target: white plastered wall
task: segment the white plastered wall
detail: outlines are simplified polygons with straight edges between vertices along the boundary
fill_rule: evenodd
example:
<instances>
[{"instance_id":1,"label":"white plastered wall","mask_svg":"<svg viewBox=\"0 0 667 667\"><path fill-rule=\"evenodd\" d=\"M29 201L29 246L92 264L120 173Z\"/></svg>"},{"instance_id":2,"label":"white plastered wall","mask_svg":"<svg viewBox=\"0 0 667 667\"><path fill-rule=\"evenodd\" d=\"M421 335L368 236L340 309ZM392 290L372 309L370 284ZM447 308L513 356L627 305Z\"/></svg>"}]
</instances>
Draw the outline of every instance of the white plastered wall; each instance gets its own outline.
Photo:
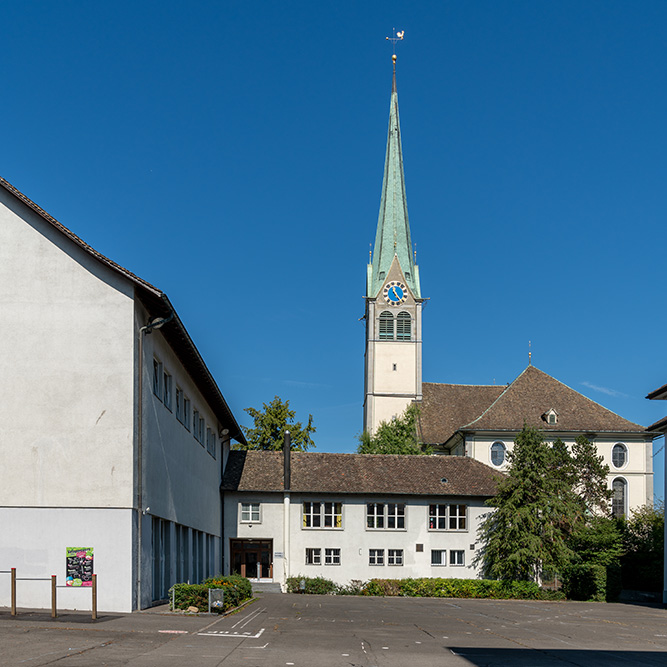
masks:
<instances>
[{"instance_id":1,"label":"white plastered wall","mask_svg":"<svg viewBox=\"0 0 667 667\"><path fill-rule=\"evenodd\" d=\"M483 516L489 511L481 499L451 498L352 496L315 496L292 493L290 507L290 547L285 559L274 557L274 580L284 584L286 575L322 576L342 584L355 580L366 580L377 577L392 578L423 577L474 578L479 577L479 569L473 565L476 549L477 528ZM273 539L274 552L284 552L282 494L254 494L228 493L225 498L226 549L229 550L229 537L249 539ZM343 529L303 529L303 501L343 501ZM371 530L366 528L366 506L367 502L406 502L406 530ZM428 503L468 504L468 529L464 531L432 531L428 529ZM341 548L341 566L305 565L305 548L321 548L323 564L325 548ZM386 558L388 549L404 549L404 566L369 566L369 549L384 549ZM461 550L465 551L465 566L431 566L431 549ZM261 502L262 524L241 524L238 507L241 502ZM423 551L417 552L417 544L423 545Z\"/></svg>"},{"instance_id":2,"label":"white plastered wall","mask_svg":"<svg viewBox=\"0 0 667 667\"><path fill-rule=\"evenodd\" d=\"M593 440L599 455L603 456L603 461L610 469L608 480L610 489L614 479L621 477L627 481L627 507L629 512L653 502L653 479L652 458L650 454L651 443L650 438L619 436L600 437ZM466 454L495 469L502 471L507 470L507 462L498 467L491 462L491 446L498 441L504 443L507 451L512 451L515 434L499 433L495 437L491 435L466 436ZM615 467L612 460L612 448L617 443L626 444L628 455L626 464L619 468ZM570 449L574 443L574 437L562 435L561 438ZM548 441L552 442L558 435L549 433Z\"/></svg>"}]
</instances>

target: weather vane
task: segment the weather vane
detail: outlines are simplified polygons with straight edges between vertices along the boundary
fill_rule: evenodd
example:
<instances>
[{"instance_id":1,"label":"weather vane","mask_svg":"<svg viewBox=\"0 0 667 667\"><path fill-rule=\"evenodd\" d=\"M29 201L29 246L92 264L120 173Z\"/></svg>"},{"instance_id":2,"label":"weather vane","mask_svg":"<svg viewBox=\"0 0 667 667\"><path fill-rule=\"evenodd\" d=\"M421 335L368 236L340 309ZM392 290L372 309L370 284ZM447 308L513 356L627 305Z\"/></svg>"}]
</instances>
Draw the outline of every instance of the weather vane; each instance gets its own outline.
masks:
<instances>
[{"instance_id":1,"label":"weather vane","mask_svg":"<svg viewBox=\"0 0 667 667\"><path fill-rule=\"evenodd\" d=\"M395 35L394 37L386 37L386 40L391 41L393 46L393 55L395 60L396 50L396 43L403 40L405 30L398 32L393 27L393 31Z\"/></svg>"}]
</instances>

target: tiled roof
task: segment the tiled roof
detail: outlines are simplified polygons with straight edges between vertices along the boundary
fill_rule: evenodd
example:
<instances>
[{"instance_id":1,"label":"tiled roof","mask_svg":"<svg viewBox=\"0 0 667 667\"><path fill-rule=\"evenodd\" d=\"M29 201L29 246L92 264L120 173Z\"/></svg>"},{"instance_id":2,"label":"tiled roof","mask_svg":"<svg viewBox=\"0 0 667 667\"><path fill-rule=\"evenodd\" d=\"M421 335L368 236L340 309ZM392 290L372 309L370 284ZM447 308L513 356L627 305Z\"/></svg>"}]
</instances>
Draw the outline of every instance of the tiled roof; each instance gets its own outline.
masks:
<instances>
[{"instance_id":1,"label":"tiled roof","mask_svg":"<svg viewBox=\"0 0 667 667\"><path fill-rule=\"evenodd\" d=\"M647 432L657 432L661 433L667 430L667 416L645 428Z\"/></svg>"},{"instance_id":2,"label":"tiled roof","mask_svg":"<svg viewBox=\"0 0 667 667\"><path fill-rule=\"evenodd\" d=\"M410 456L291 452L291 492L333 494L337 493L360 494L454 496L474 496L489 497L495 494L498 472L472 458L452 456ZM223 489L227 491L260 492L283 492L283 452L248 451L231 451L223 477Z\"/></svg>"},{"instance_id":3,"label":"tiled roof","mask_svg":"<svg viewBox=\"0 0 667 667\"><path fill-rule=\"evenodd\" d=\"M480 416L500 395L507 387L492 385L464 385L433 383L422 383L423 399L420 405L420 436L423 443L430 444L438 444L446 442L459 428Z\"/></svg>"},{"instance_id":4,"label":"tiled roof","mask_svg":"<svg viewBox=\"0 0 667 667\"><path fill-rule=\"evenodd\" d=\"M663 400L667 399L667 384L666 384L651 392L646 396L647 399L652 400Z\"/></svg>"},{"instance_id":5,"label":"tiled roof","mask_svg":"<svg viewBox=\"0 0 667 667\"><path fill-rule=\"evenodd\" d=\"M645 433L644 427L623 418L586 397L533 366L528 366L503 392L488 408L482 415L461 428L466 431L495 430L520 431L525 422L528 426L539 428L544 431ZM557 424L549 425L542 417L549 409L554 409L558 415Z\"/></svg>"},{"instance_id":6,"label":"tiled roof","mask_svg":"<svg viewBox=\"0 0 667 667\"><path fill-rule=\"evenodd\" d=\"M244 443L245 439L243 434L214 379L185 327L165 293L94 249L7 181L0 177L0 186L36 213L49 224L95 259L129 280L134 284L136 293L146 306L151 318L160 317L167 317L173 313L173 319L170 324L161 329L162 334L176 352L204 396L215 412L223 427L229 429L231 438Z\"/></svg>"}]
</instances>

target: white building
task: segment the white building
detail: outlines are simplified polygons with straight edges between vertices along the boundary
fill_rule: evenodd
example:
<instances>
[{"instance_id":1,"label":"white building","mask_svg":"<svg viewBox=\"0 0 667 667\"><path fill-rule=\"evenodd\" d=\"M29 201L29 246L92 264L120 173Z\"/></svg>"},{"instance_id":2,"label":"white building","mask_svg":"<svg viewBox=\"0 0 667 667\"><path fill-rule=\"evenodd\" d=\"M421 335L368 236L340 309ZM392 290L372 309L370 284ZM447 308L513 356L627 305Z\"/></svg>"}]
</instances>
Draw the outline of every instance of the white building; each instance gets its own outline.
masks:
<instances>
[{"instance_id":1,"label":"white building","mask_svg":"<svg viewBox=\"0 0 667 667\"><path fill-rule=\"evenodd\" d=\"M505 452L513 447L514 438L525 422L544 431L547 439L560 438L570 446L578 435L584 435L593 441L610 470L608 482L614 493L613 512L618 515L653 501L652 439L642 427L615 414L532 366L527 367L511 384L500 386L461 385L422 382L422 309L425 299L422 295L419 269L412 247L403 164L395 68L394 64L388 135L381 199L374 250L367 271L365 306L366 337L365 350L364 429L372 435L381 422L397 417L413 402L421 407L420 432L422 441L443 453L470 457L503 471L506 466Z\"/></svg>"},{"instance_id":2,"label":"white building","mask_svg":"<svg viewBox=\"0 0 667 667\"><path fill-rule=\"evenodd\" d=\"M289 576L321 576L339 583L376 578L438 577L451 578L477 578L480 568L474 565L477 530L482 516L490 511L483 502L495 494L497 472L468 457L361 455L357 454L291 453L291 472L285 474L283 452L231 451L225 472L224 486L226 573L234 572L284 584Z\"/></svg>"},{"instance_id":3,"label":"white building","mask_svg":"<svg viewBox=\"0 0 667 667\"><path fill-rule=\"evenodd\" d=\"M98 575L99 605L102 610L129 611L164 598L173 581L196 580L221 571L222 510L219 488L230 439L244 440L238 425L194 344L165 294L109 259L102 256L4 180L0 179L0 347L2 354L0 378L0 468L3 472L0 487L0 571L15 567L19 577L58 577L58 585L65 584L67 548L93 548L93 571ZM18 606L43 607L50 605L48 583L22 580L18 588ZM81 586L60 592L60 606L67 608L89 608L91 594ZM9 604L9 577L0 574L0 606Z\"/></svg>"}]
</instances>

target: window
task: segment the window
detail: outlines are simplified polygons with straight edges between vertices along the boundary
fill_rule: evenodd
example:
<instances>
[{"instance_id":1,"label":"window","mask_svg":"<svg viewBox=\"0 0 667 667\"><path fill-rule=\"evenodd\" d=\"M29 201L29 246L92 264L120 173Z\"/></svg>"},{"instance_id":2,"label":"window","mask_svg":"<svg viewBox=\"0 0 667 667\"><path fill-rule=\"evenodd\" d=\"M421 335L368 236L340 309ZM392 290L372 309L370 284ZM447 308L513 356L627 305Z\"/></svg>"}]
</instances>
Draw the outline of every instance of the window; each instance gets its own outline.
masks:
<instances>
[{"instance_id":1,"label":"window","mask_svg":"<svg viewBox=\"0 0 667 667\"><path fill-rule=\"evenodd\" d=\"M190 411L191 407L190 400L183 394L183 424L187 430L190 430Z\"/></svg>"},{"instance_id":2,"label":"window","mask_svg":"<svg viewBox=\"0 0 667 667\"><path fill-rule=\"evenodd\" d=\"M172 401L172 376L168 372L164 371L163 374L163 401L165 406L171 411L172 409L171 405Z\"/></svg>"},{"instance_id":3,"label":"window","mask_svg":"<svg viewBox=\"0 0 667 667\"><path fill-rule=\"evenodd\" d=\"M198 441L203 445L204 445L205 427L205 422L204 418L200 415L198 421Z\"/></svg>"},{"instance_id":4,"label":"window","mask_svg":"<svg viewBox=\"0 0 667 667\"><path fill-rule=\"evenodd\" d=\"M192 429L195 439L203 445L205 443L204 439L205 433L205 421L197 409L195 408L193 411Z\"/></svg>"},{"instance_id":5,"label":"window","mask_svg":"<svg viewBox=\"0 0 667 667\"><path fill-rule=\"evenodd\" d=\"M446 505L429 505L429 529L434 530L446 530Z\"/></svg>"},{"instance_id":6,"label":"window","mask_svg":"<svg viewBox=\"0 0 667 667\"><path fill-rule=\"evenodd\" d=\"M384 566L384 549L369 549L369 566Z\"/></svg>"},{"instance_id":7,"label":"window","mask_svg":"<svg viewBox=\"0 0 667 667\"><path fill-rule=\"evenodd\" d=\"M252 522L256 523L260 523L260 503L249 503L241 503L241 522L248 523Z\"/></svg>"},{"instance_id":8,"label":"window","mask_svg":"<svg viewBox=\"0 0 667 667\"><path fill-rule=\"evenodd\" d=\"M612 451L612 464L617 468L622 468L626 464L627 460L627 449L625 445L621 443L614 444Z\"/></svg>"},{"instance_id":9,"label":"window","mask_svg":"<svg viewBox=\"0 0 667 667\"><path fill-rule=\"evenodd\" d=\"M405 504L401 503L367 503L367 529L378 529L401 530L405 529Z\"/></svg>"},{"instance_id":10,"label":"window","mask_svg":"<svg viewBox=\"0 0 667 667\"><path fill-rule=\"evenodd\" d=\"M397 340L407 341L411 340L411 317L409 313L405 312L400 312L397 317L396 328L396 336Z\"/></svg>"},{"instance_id":11,"label":"window","mask_svg":"<svg viewBox=\"0 0 667 667\"><path fill-rule=\"evenodd\" d=\"M208 453L215 459L216 457L216 451L217 437L215 433L209 428L207 428L206 433L206 444Z\"/></svg>"},{"instance_id":12,"label":"window","mask_svg":"<svg viewBox=\"0 0 667 667\"><path fill-rule=\"evenodd\" d=\"M458 505L431 504L429 507L429 522L428 524L429 530L443 530L462 531L467 529L467 506L462 504Z\"/></svg>"},{"instance_id":13,"label":"window","mask_svg":"<svg viewBox=\"0 0 667 667\"><path fill-rule=\"evenodd\" d=\"M450 550L450 565L455 566L465 566L465 552L462 550Z\"/></svg>"},{"instance_id":14,"label":"window","mask_svg":"<svg viewBox=\"0 0 667 667\"><path fill-rule=\"evenodd\" d=\"M342 529L342 503L338 502L303 502L303 528L313 528Z\"/></svg>"},{"instance_id":15,"label":"window","mask_svg":"<svg viewBox=\"0 0 667 667\"><path fill-rule=\"evenodd\" d=\"M449 530L466 530L466 505L449 505Z\"/></svg>"},{"instance_id":16,"label":"window","mask_svg":"<svg viewBox=\"0 0 667 667\"><path fill-rule=\"evenodd\" d=\"M615 518L619 518L625 516L626 510L627 482L621 478L616 478L612 484L612 514Z\"/></svg>"},{"instance_id":17,"label":"window","mask_svg":"<svg viewBox=\"0 0 667 667\"><path fill-rule=\"evenodd\" d=\"M175 409L176 413L176 417L179 422L183 423L184 418L183 409L183 392L181 388L177 386L175 395L176 397L176 404Z\"/></svg>"},{"instance_id":18,"label":"window","mask_svg":"<svg viewBox=\"0 0 667 667\"><path fill-rule=\"evenodd\" d=\"M325 565L341 565L341 552L340 548L325 548Z\"/></svg>"},{"instance_id":19,"label":"window","mask_svg":"<svg viewBox=\"0 0 667 667\"><path fill-rule=\"evenodd\" d=\"M394 340L394 319L392 313L388 311L383 311L379 317L379 340Z\"/></svg>"},{"instance_id":20,"label":"window","mask_svg":"<svg viewBox=\"0 0 667 667\"><path fill-rule=\"evenodd\" d=\"M493 465L498 466L502 465L505 462L506 448L503 442L497 441L492 444L491 449L491 461Z\"/></svg>"},{"instance_id":21,"label":"window","mask_svg":"<svg viewBox=\"0 0 667 667\"><path fill-rule=\"evenodd\" d=\"M156 396L161 400L162 396L161 386L162 378L162 363L158 359L154 358L153 363L153 391Z\"/></svg>"},{"instance_id":22,"label":"window","mask_svg":"<svg viewBox=\"0 0 667 667\"><path fill-rule=\"evenodd\" d=\"M403 566L403 549L389 549L388 551L387 564L390 566Z\"/></svg>"},{"instance_id":23,"label":"window","mask_svg":"<svg viewBox=\"0 0 667 667\"><path fill-rule=\"evenodd\" d=\"M306 565L321 565L321 548L306 548L306 554L305 561Z\"/></svg>"},{"instance_id":24,"label":"window","mask_svg":"<svg viewBox=\"0 0 667 667\"><path fill-rule=\"evenodd\" d=\"M431 566L446 566L446 550L435 549L437 550L431 550Z\"/></svg>"}]
</instances>

